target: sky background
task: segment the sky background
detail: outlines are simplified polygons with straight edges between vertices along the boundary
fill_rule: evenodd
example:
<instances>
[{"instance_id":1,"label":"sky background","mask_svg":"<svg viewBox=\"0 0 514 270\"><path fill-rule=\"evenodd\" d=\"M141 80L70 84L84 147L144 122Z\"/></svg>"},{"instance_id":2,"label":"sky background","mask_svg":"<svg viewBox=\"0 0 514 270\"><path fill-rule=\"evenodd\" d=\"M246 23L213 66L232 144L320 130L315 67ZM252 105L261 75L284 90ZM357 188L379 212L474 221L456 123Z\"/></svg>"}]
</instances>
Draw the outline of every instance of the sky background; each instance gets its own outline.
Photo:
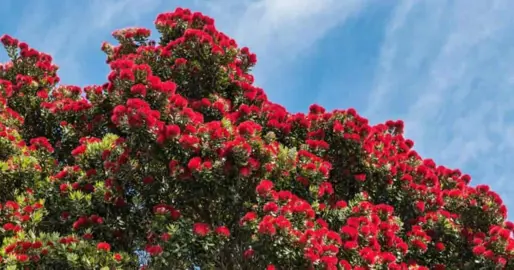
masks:
<instances>
[{"instance_id":1,"label":"sky background","mask_svg":"<svg viewBox=\"0 0 514 270\"><path fill-rule=\"evenodd\" d=\"M111 33L115 29L130 26L143 26L154 30L153 23L158 13L172 11L179 6L202 12L216 19L217 28L233 37L242 46L247 46L258 55L258 63L254 71L257 84L265 89L271 100L283 105L293 112L307 111L309 104L317 103L329 109L352 107L373 123L402 119L406 124L406 137L414 140L416 149L424 158L432 158L439 164L471 174L473 185L487 183L503 197L510 209L514 208L514 186L510 182L514 175L514 76L514 0L454 1L432 0L225 0L59 0L2 0L0 35L6 33L28 42L30 46L51 54L61 68L60 75L63 83L81 85L105 83L108 70L104 55L100 49L101 41L112 40ZM0 62L6 62L6 55L0 51Z\"/></svg>"}]
</instances>

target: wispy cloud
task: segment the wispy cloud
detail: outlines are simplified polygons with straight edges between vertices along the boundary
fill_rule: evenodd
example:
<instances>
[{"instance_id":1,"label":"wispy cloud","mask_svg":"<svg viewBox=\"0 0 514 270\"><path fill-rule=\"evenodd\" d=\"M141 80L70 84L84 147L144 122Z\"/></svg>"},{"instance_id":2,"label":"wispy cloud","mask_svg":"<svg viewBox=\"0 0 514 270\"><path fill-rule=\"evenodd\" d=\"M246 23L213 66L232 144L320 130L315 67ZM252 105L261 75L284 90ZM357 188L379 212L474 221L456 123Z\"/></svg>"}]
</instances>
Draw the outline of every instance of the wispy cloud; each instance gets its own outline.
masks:
<instances>
[{"instance_id":1,"label":"wispy cloud","mask_svg":"<svg viewBox=\"0 0 514 270\"><path fill-rule=\"evenodd\" d=\"M496 190L505 195L514 192L514 186L508 184L507 179L514 175L514 136L514 101L513 90L514 33L513 0L483 1L405 1L398 5L387 27L375 80L375 86L369 97L367 115L377 122L390 118L405 119L407 136L414 139L417 149L423 156L432 157L441 164L456 167L472 173L475 184L487 182Z\"/></svg>"},{"instance_id":2,"label":"wispy cloud","mask_svg":"<svg viewBox=\"0 0 514 270\"><path fill-rule=\"evenodd\" d=\"M287 82L291 83L287 73L287 67L291 67L302 54L316 54L316 44L332 30L337 26L343 25L348 19L359 14L362 9L371 1L367 0L282 0L278 1L274 0L243 1L231 0L220 0L207 3L210 12L220 24L221 29L225 29L230 34L243 46L248 46L257 54L259 62L254 73L258 84L263 85L272 90L267 92L274 100L287 102L289 96L294 95L293 89L284 88Z\"/></svg>"},{"instance_id":3,"label":"wispy cloud","mask_svg":"<svg viewBox=\"0 0 514 270\"><path fill-rule=\"evenodd\" d=\"M88 59L86 55L96 51L99 55L99 49L101 42L110 36L110 32L116 28L140 22L141 17L151 12L155 12L155 8L160 5L162 1L142 0L120 0L116 1L110 0L93 0L89 1L59 1L58 5L51 1L35 1L25 6L19 26L15 34L19 38L36 47L40 50L49 53L55 57L55 62L64 68L59 73L70 83L87 84L93 70L85 70L84 61Z\"/></svg>"},{"instance_id":4,"label":"wispy cloud","mask_svg":"<svg viewBox=\"0 0 514 270\"><path fill-rule=\"evenodd\" d=\"M101 42L109 37L110 32L116 28L139 24L151 26L156 13L173 10L179 5L202 11L215 18L219 28L235 38L241 45L248 46L258 55L259 63L254 73L259 84L268 86L276 83L270 82L278 78L282 83L287 75L287 67L296 61L298 56L310 49L334 27L343 23L349 18L358 14L369 0L350 0L346 1L332 0L198 0L191 1L133 0L96 0L80 2L68 0L60 1L58 5L51 1L35 1L27 5L22 15L22 23L15 32L16 36L55 56L55 60L62 68L60 74L66 82L85 84L91 82L91 76L98 76L85 62L91 61L91 58L83 55L101 55L98 48ZM280 101L292 93L286 91L274 91L270 94ZM89 65L97 66L102 64L97 62ZM308 54L316 52L312 50Z\"/></svg>"}]
</instances>

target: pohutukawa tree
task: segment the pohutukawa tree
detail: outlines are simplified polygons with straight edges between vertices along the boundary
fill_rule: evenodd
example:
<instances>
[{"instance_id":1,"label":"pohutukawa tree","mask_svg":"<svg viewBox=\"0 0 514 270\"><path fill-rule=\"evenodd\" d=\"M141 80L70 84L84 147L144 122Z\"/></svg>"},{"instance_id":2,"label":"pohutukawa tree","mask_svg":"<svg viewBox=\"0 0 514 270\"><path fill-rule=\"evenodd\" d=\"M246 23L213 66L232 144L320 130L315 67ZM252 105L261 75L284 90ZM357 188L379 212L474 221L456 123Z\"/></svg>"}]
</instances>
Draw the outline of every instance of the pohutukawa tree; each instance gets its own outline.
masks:
<instances>
[{"instance_id":1,"label":"pohutukawa tree","mask_svg":"<svg viewBox=\"0 0 514 270\"><path fill-rule=\"evenodd\" d=\"M372 126L352 109L327 112L320 105L312 105L307 113L290 113L283 107L269 101L263 90L255 86L250 71L256 62L256 56L216 29L212 18L180 8L176 12L160 14L154 22L161 38L157 41L149 40L150 31L142 28L122 29L113 33L119 45L102 44L110 70L106 83L83 88L61 84L51 57L9 36L0 38L11 60L0 66L0 232L2 269L187 269L196 266L206 269L514 269L513 223L506 221L506 208L499 196L484 185L470 187L470 176L422 158L413 150L413 142L403 137L403 121L394 121ZM141 267L141 254L148 257Z\"/></svg>"}]
</instances>

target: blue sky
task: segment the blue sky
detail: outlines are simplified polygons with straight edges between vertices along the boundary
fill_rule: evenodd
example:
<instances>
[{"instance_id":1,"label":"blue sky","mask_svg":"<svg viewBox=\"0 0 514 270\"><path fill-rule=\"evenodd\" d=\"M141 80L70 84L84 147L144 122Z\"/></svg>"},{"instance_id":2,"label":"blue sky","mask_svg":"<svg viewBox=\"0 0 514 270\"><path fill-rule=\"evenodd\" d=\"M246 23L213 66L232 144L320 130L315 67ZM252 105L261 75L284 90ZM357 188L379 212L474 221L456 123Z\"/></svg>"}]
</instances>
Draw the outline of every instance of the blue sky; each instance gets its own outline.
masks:
<instances>
[{"instance_id":1,"label":"blue sky","mask_svg":"<svg viewBox=\"0 0 514 270\"><path fill-rule=\"evenodd\" d=\"M473 184L488 183L503 197L510 209L514 207L514 199L508 199L514 190L510 180L514 175L514 95L509 91L514 90L514 0L471 1L467 0L384 1L380 0L127 0L91 0L87 1L61 0L3 0L1 12L0 34L8 33L53 56L61 69L60 75L64 83L82 85L104 83L108 71L100 46L102 41L111 39L111 30L128 26L144 26L153 29L153 21L159 12L174 10L177 6L188 7L216 18L218 28L236 39L240 45L247 46L258 55L258 63L254 73L257 83L264 88L273 101L284 105L291 111L306 111L310 104L318 103L329 109L353 107L375 124L389 119L403 119L406 123L406 136L415 141L415 147L422 156L432 158L438 163L472 174ZM0 54L0 61L6 61L5 54Z\"/></svg>"}]
</instances>

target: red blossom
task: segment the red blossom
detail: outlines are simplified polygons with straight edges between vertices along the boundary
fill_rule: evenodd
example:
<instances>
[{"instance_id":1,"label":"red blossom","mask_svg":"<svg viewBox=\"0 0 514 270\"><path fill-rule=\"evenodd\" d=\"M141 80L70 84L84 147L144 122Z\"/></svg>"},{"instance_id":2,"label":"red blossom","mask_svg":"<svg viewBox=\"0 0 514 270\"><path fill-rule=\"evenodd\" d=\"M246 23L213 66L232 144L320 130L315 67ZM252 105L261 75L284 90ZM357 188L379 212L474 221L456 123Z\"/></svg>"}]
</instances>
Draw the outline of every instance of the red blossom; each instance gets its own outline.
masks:
<instances>
[{"instance_id":1,"label":"red blossom","mask_svg":"<svg viewBox=\"0 0 514 270\"><path fill-rule=\"evenodd\" d=\"M114 260L118 261L119 262L123 260L123 258L121 254L117 253L113 255Z\"/></svg>"},{"instance_id":2,"label":"red blossom","mask_svg":"<svg viewBox=\"0 0 514 270\"><path fill-rule=\"evenodd\" d=\"M101 242L97 244L97 249L100 250L106 251L109 252L111 248L110 244L109 244L105 242Z\"/></svg>"},{"instance_id":3,"label":"red blossom","mask_svg":"<svg viewBox=\"0 0 514 270\"><path fill-rule=\"evenodd\" d=\"M269 181L271 180L262 180L261 181L257 187L256 188L256 192L260 195L262 196L267 194L268 193L273 189L273 182Z\"/></svg>"},{"instance_id":4,"label":"red blossom","mask_svg":"<svg viewBox=\"0 0 514 270\"><path fill-rule=\"evenodd\" d=\"M195 157L191 159L190 160L187 165L188 169L191 171L196 171L200 169L202 161L200 157Z\"/></svg>"},{"instance_id":5,"label":"red blossom","mask_svg":"<svg viewBox=\"0 0 514 270\"><path fill-rule=\"evenodd\" d=\"M358 174L354 176L355 178L355 180L362 182L366 180L366 175L364 174Z\"/></svg>"},{"instance_id":6,"label":"red blossom","mask_svg":"<svg viewBox=\"0 0 514 270\"><path fill-rule=\"evenodd\" d=\"M156 256L160 255L163 251L162 247L159 245L150 245L152 246L147 246L145 250L152 256Z\"/></svg>"},{"instance_id":7,"label":"red blossom","mask_svg":"<svg viewBox=\"0 0 514 270\"><path fill-rule=\"evenodd\" d=\"M195 223L193 226L193 232L197 235L202 237L208 235L210 231L210 227L208 224L204 223Z\"/></svg>"},{"instance_id":8,"label":"red blossom","mask_svg":"<svg viewBox=\"0 0 514 270\"><path fill-rule=\"evenodd\" d=\"M221 235L225 237L229 237L230 236L230 232L228 228L225 226L220 226L215 229L215 232L219 235Z\"/></svg>"}]
</instances>

